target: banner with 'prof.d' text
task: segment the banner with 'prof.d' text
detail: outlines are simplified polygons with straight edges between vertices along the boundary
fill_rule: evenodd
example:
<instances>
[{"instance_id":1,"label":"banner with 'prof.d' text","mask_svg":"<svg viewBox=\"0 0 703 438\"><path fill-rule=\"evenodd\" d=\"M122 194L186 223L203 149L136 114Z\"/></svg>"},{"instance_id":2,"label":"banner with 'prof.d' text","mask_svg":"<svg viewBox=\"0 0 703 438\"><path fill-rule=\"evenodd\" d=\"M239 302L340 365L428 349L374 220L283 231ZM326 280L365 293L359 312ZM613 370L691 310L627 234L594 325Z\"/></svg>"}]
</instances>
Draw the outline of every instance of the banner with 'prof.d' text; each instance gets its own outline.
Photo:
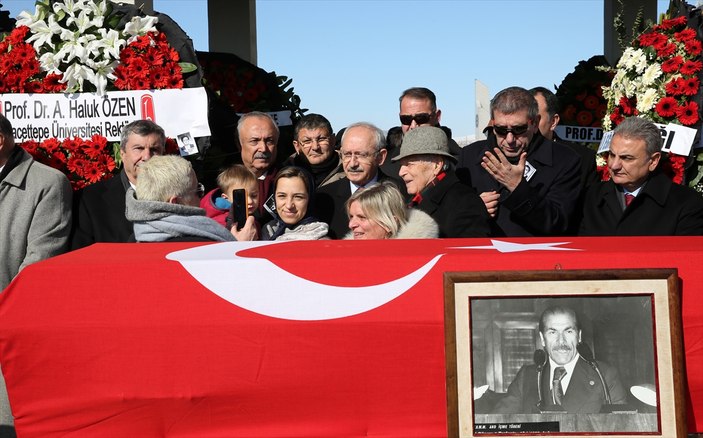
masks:
<instances>
[{"instance_id":1,"label":"banner with 'prof.d' text","mask_svg":"<svg viewBox=\"0 0 703 438\"><path fill-rule=\"evenodd\" d=\"M123 127L134 120L149 119L160 125L165 130L167 137L174 137L189 131L192 137L210 136L207 114L207 96L203 87L183 89L121 91L109 92L102 96L92 93L58 94L0 94L0 111L12 124L16 141L36 140L41 141L49 138L90 137L96 134L106 137L110 141L118 141Z\"/></svg>"}]
</instances>

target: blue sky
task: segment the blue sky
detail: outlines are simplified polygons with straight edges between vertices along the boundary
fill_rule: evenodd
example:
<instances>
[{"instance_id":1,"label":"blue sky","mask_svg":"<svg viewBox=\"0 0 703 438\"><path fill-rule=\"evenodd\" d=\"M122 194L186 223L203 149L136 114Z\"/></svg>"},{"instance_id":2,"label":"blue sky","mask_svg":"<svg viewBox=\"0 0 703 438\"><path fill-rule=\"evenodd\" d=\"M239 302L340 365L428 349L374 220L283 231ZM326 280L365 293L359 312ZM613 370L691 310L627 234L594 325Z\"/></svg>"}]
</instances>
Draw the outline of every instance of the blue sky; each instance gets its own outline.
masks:
<instances>
[{"instance_id":1,"label":"blue sky","mask_svg":"<svg viewBox=\"0 0 703 438\"><path fill-rule=\"evenodd\" d=\"M529 88L539 85L554 89L580 61L603 53L603 0L521 0L517 1L439 0L430 1L410 0L257 0L258 65L266 70L290 77L304 107L328 117L336 130L356 121L369 121L385 130L398 124L398 97L405 88L424 85L436 93L443 123L452 129L455 137L474 135L474 81L479 80L489 87L491 95L513 84ZM207 50L206 0L155 0L154 9L172 16L193 40L197 50ZM0 0L14 18L22 9L33 10L34 2L25 0ZM659 11L667 9L668 1L658 0Z\"/></svg>"}]
</instances>

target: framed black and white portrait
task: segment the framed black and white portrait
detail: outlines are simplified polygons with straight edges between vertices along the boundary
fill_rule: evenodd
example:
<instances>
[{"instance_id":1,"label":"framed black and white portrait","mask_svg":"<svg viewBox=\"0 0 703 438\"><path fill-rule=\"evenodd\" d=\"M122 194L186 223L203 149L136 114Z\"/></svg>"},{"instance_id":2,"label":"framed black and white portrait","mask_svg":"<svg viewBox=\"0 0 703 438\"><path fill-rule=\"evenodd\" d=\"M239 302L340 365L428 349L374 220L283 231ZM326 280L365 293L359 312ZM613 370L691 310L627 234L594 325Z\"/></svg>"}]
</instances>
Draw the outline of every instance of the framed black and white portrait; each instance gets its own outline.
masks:
<instances>
[{"instance_id":1,"label":"framed black and white portrait","mask_svg":"<svg viewBox=\"0 0 703 438\"><path fill-rule=\"evenodd\" d=\"M678 277L675 269L619 270L463 272L445 274L445 315L449 436L466 437L506 436L511 434L549 436L592 436L624 437L648 435L684 438L686 429L683 390L683 362Z\"/></svg>"}]
</instances>

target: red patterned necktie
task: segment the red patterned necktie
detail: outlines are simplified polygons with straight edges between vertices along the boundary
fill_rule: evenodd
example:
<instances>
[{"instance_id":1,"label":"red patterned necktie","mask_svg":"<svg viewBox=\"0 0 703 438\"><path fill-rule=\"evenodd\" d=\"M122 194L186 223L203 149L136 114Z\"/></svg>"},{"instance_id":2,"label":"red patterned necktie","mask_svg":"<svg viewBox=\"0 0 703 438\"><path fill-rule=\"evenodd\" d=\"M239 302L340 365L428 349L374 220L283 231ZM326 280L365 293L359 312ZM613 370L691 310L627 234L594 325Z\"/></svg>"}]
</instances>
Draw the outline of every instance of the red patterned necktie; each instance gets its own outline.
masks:
<instances>
[{"instance_id":1,"label":"red patterned necktie","mask_svg":"<svg viewBox=\"0 0 703 438\"><path fill-rule=\"evenodd\" d=\"M625 207L628 207L632 202L635 198L635 196L629 193L627 193L624 195Z\"/></svg>"},{"instance_id":2,"label":"red patterned necktie","mask_svg":"<svg viewBox=\"0 0 703 438\"><path fill-rule=\"evenodd\" d=\"M552 387L553 401L555 405L560 406L562 405L563 395L564 397L563 390L561 385L561 381L566 374L567 373L564 367L558 367L554 369L554 374L552 383Z\"/></svg>"}]
</instances>

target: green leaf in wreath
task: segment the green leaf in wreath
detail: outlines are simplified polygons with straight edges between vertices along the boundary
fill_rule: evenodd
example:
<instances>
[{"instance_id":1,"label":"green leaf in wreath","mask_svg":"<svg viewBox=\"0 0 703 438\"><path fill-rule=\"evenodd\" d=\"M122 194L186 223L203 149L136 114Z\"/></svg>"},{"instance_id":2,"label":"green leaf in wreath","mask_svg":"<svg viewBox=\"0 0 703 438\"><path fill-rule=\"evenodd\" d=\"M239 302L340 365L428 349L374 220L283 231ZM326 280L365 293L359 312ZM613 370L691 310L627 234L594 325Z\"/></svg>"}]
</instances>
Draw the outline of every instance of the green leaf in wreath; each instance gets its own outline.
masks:
<instances>
[{"instance_id":1,"label":"green leaf in wreath","mask_svg":"<svg viewBox=\"0 0 703 438\"><path fill-rule=\"evenodd\" d=\"M112 145L114 160L115 160L116 168L120 168L122 164L120 147L120 143L115 141Z\"/></svg>"},{"instance_id":2,"label":"green leaf in wreath","mask_svg":"<svg viewBox=\"0 0 703 438\"><path fill-rule=\"evenodd\" d=\"M195 64L187 62L178 62L179 66L181 67L183 75L184 74L191 73L197 70L197 66Z\"/></svg>"},{"instance_id":3,"label":"green leaf in wreath","mask_svg":"<svg viewBox=\"0 0 703 438\"><path fill-rule=\"evenodd\" d=\"M110 16L109 17L107 21L108 23L108 27L112 29L117 29L117 27L121 19L120 15L115 14Z\"/></svg>"}]
</instances>

